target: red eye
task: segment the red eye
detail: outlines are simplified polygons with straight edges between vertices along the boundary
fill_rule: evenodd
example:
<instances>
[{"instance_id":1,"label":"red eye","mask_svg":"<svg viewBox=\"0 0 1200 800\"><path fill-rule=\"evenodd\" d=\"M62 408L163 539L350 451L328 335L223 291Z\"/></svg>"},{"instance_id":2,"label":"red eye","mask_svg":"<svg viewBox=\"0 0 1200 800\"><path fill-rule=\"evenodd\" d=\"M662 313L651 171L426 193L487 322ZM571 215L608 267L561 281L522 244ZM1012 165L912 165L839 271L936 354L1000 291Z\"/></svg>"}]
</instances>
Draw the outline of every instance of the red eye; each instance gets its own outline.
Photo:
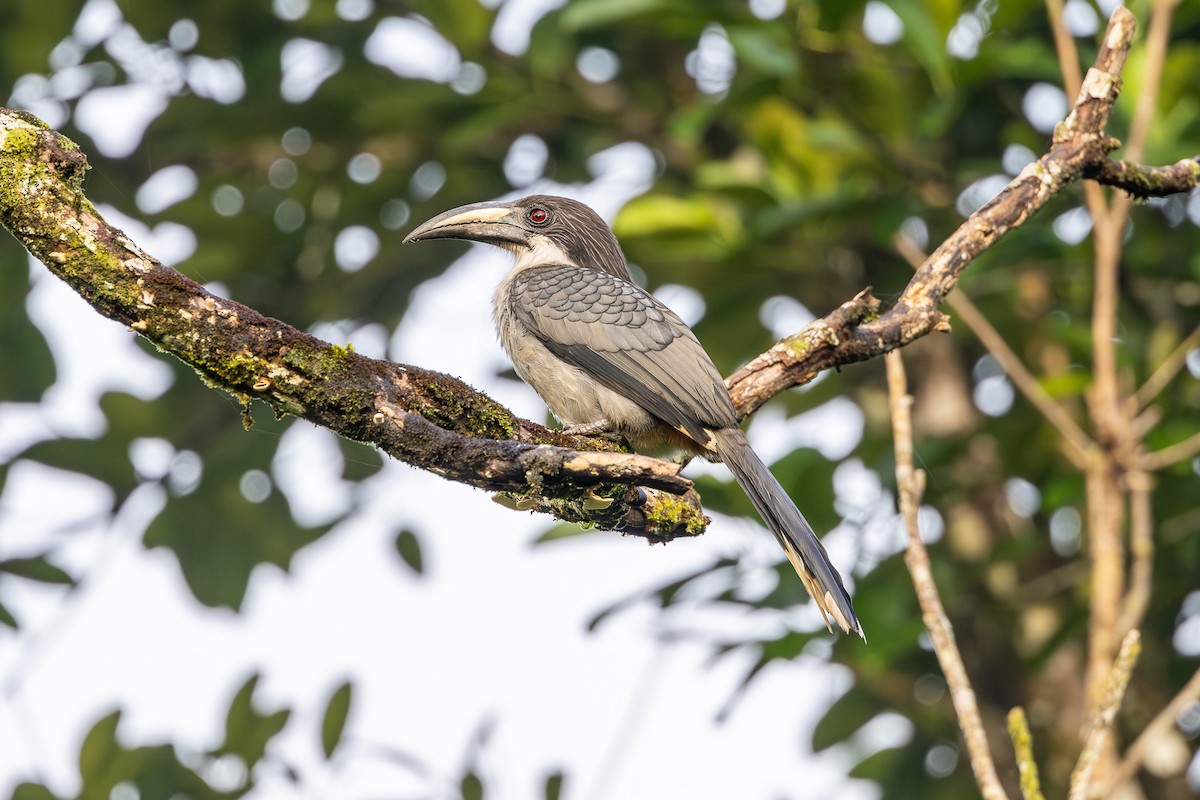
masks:
<instances>
[{"instance_id":1,"label":"red eye","mask_svg":"<svg viewBox=\"0 0 1200 800\"><path fill-rule=\"evenodd\" d=\"M536 225L544 225L549 219L549 214L544 208L536 207L529 211L528 216L529 220Z\"/></svg>"}]
</instances>

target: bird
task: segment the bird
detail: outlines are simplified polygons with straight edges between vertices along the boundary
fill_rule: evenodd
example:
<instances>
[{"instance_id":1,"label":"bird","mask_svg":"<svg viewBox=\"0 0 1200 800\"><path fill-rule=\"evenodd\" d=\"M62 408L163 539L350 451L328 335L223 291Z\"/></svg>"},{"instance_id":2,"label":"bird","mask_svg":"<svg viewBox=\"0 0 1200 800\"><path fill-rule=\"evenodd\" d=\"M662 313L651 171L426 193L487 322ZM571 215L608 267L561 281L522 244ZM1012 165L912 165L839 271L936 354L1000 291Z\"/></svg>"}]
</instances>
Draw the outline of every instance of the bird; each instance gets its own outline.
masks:
<instances>
[{"instance_id":1,"label":"bird","mask_svg":"<svg viewBox=\"0 0 1200 800\"><path fill-rule=\"evenodd\" d=\"M725 463L783 549L831 631L830 618L845 632L866 637L840 576L816 534L761 458L752 450L740 426L724 380L694 333L674 312L634 282L618 240L606 222L591 207L567 197L534 195L515 200L478 202L447 210L416 227L403 240L407 243L437 239L469 240L497 246L516 257L512 269L500 280L493 297L493 319L499 339L518 375L539 394L568 434L621 436L638 452L661 457L700 455Z\"/></svg>"}]
</instances>

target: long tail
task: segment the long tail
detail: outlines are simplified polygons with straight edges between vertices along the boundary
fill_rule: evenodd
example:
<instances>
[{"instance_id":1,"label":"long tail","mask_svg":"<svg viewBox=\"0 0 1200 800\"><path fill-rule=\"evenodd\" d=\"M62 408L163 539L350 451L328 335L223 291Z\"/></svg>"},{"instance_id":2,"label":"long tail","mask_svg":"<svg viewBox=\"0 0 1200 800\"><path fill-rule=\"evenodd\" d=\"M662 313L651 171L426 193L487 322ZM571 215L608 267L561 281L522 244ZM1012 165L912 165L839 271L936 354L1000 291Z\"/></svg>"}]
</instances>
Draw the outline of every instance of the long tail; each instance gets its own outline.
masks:
<instances>
[{"instance_id":1,"label":"long tail","mask_svg":"<svg viewBox=\"0 0 1200 800\"><path fill-rule=\"evenodd\" d=\"M764 463L750 447L742 431L738 427L712 431L716 451L731 471L781 545L806 588L825 617L827 625L831 616L846 633L853 631L866 638L838 572L830 562L825 549L801 513Z\"/></svg>"}]
</instances>

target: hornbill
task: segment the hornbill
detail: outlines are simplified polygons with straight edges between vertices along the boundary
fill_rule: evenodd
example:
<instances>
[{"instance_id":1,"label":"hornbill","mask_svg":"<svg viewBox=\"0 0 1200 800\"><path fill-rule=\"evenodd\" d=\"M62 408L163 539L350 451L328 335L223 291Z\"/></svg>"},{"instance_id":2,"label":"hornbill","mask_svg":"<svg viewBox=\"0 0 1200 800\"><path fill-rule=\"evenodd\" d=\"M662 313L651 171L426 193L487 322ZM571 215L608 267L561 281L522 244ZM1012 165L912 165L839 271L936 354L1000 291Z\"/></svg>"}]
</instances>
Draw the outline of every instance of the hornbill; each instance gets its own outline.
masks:
<instances>
[{"instance_id":1,"label":"hornbill","mask_svg":"<svg viewBox=\"0 0 1200 800\"><path fill-rule=\"evenodd\" d=\"M747 443L721 375L691 330L675 313L633 282L617 239L601 217L584 204L562 197L538 195L514 201L476 203L446 211L412 230L404 242L443 238L472 240L499 246L515 256L515 266L500 282L493 297L493 317L500 340L520 377L536 390L567 432L579 434L619 433L636 450L663 456L685 452L723 460L775 536L827 621L832 617L845 632L864 634L842 581L813 530L769 470Z\"/></svg>"}]
</instances>

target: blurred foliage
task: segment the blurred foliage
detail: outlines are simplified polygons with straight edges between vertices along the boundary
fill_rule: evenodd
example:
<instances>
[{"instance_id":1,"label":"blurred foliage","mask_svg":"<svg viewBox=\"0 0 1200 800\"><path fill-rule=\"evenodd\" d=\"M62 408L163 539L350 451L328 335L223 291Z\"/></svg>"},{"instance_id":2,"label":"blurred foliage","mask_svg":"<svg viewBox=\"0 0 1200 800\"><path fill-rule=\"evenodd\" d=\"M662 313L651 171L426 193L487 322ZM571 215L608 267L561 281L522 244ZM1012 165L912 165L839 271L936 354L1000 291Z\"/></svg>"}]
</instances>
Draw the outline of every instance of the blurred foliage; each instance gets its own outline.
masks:
<instances>
[{"instance_id":1,"label":"blurred foliage","mask_svg":"<svg viewBox=\"0 0 1200 800\"><path fill-rule=\"evenodd\" d=\"M546 147L545 177L568 184L593 178L593 155L627 141L648 147L657 167L651 191L627 204L615 222L629 258L650 276L650 284L683 283L703 293L708 311L696 329L720 367L729 372L772 341L757 319L763 302L782 293L821 314L871 284L883 298L901 290L912 272L891 245L901 228L936 243L962 221L958 198L975 182L1021 166L1021 147L1037 154L1049 139L1025 115L1032 85L1062 83L1043 3L886 2L901 25L893 42L866 36L863 2L790 0L773 16L774 3L737 0L574 0L540 18L518 55L492 41L498 11L472 0L287 3L119 1L124 27L107 31L74 0L0 3L0 81L14 105L29 108L82 144L93 166L89 195L147 223L187 226L197 245L179 268L264 312L306 329L319 321L378 322L394 330L417 286L445 270L454 248L398 248L411 224L455 205L514 191L504 166L518 137L534 136ZM921 458L945 533L933 549L934 566L1007 781L1016 786L1001 719L1011 704L1026 705L1049 795L1062 796L1080 723L1062 709L1079 692L1087 592L1077 538L1049 536L1057 512L1084 510L1081 479L1060 454L1056 433L1021 400L990 416L971 402L994 375L981 345L962 329L910 347ZM814 748L845 747L861 756L853 774L875 781L884 797L960 798L975 790L903 565L874 518L858 519L833 503L834 470L858 462L891 485L890 438L878 365L868 363L774 401L792 413L840 394L861 407L866 431L852 454L836 461L804 448L778 463L778 475L821 530L844 520L864 533L852 579L871 643L837 639L831 656L854 671L855 682L815 729ZM278 490L252 503L239 479L254 469L268 475L281 422L258 420L268 435L245 434L237 410L174 362L175 381L157 400L111 392L102 403L108 427L99 439L49 438L13 456L98 478L113 488L112 517L140 485L162 484L168 501L146 535L146 546L171 549L199 602L237 609L256 564L280 565L330 528L295 524ZM971 266L962 286L1056 398L1082 410L1090 367L1091 252L1087 238L1068 236L1064 215L1082 203L1077 187ZM1123 261L1120 358L1125 381L1136 386L1200 320L1200 217L1194 197L1154 201L1136 210ZM1200 497L1192 464L1157 474L1155 584L1123 733L1136 733L1196 667L1171 645L1200 568ZM132 783L143 797L237 797L249 789L215 790L210 772L166 746L127 748L118 740L119 711L99 721L81 748L82 797L106 797L118 782ZM1179 4L1146 161L1164 164L1200 151L1200 3ZM29 284L22 250L0 240L0 340L21 358L0 358L0 399L35 402L56 378L50 351L22 301ZM444 81L401 75L363 56L377 26L397 18L433 28L456 52ZM106 156L91 133L115 120L80 119L88 101L131 85L165 101L132 154ZM231 703L226 743L211 757L236 756L249 770L288 720L286 709L264 715L252 708L253 680ZM1200 384L1186 372L1155 400L1162 417L1148 442L1158 448L1200 431ZM697 579L727 576L709 604L785 609L804 601L799 583L786 574L765 598L738 592L739 565L723 562ZM751 649L759 660L748 681L772 661L828 652L826 634L791 630L770 641L713 641L719 652ZM198 474L138 475L128 456L135 439L158 436L203 465ZM71 582L49 551L0 562L0 624L20 625L3 601L12 580ZM198 182L194 194L163 209L137 207L138 188L169 165L188 167ZM896 749L871 754L853 744L861 727L887 711L909 720L913 735ZM1143 80L1145 53L1136 43L1110 133L1124 135ZM338 262L335 244L355 225L377 236L379 252L360 269ZM349 709L352 686L345 684L330 699L320 734L326 756L335 752ZM742 494L709 479L700 485L712 510L750 514ZM1182 775L1144 778L1150 797L1191 797ZM1006 499L1014 478L1036 487L1041 502L1023 515ZM418 536L397 530L396 546L408 569L423 570ZM459 783L463 798L485 796L484 779L469 767ZM379 462L359 447L352 476L361 481ZM668 608L686 582L645 592ZM219 65L241 76L241 92L212 76ZM1085 63L1096 53L1094 33L1076 38ZM17 797L51 797L44 788L26 783ZM547 779L545 797L559 797L563 776ZM1144 27L1147 2L1132 3Z\"/></svg>"}]
</instances>

